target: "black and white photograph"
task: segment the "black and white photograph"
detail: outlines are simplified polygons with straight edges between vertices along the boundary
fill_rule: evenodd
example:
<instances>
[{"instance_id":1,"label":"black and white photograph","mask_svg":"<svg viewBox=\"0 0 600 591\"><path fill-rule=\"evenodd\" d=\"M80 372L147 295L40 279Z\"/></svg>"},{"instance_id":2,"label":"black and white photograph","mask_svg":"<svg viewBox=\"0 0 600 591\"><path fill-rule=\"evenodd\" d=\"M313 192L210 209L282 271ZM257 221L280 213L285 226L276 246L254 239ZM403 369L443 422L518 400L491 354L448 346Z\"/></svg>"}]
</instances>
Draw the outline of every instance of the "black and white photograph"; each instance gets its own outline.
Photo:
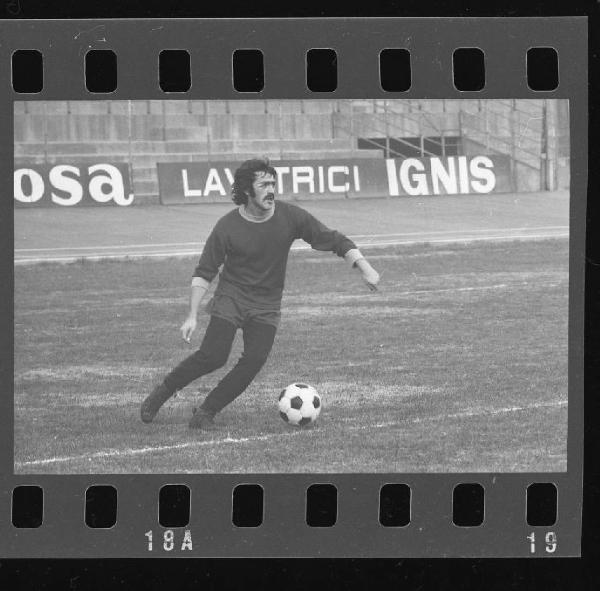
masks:
<instances>
[{"instance_id":1,"label":"black and white photograph","mask_svg":"<svg viewBox=\"0 0 600 591\"><path fill-rule=\"evenodd\" d=\"M568 99L451 99L175 100L31 100L14 102L14 470L16 474L333 473L498 473L567 472L570 153Z\"/></svg>"}]
</instances>

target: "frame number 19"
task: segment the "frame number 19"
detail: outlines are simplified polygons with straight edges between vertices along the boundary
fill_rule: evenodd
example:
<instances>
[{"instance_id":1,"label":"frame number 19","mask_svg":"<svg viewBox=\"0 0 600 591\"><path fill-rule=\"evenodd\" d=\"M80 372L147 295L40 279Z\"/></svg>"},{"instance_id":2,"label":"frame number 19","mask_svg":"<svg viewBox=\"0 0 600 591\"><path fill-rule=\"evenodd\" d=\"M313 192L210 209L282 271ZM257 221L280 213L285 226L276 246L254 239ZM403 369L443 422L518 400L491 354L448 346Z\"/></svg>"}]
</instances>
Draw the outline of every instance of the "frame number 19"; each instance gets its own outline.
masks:
<instances>
[{"instance_id":1,"label":"frame number 19","mask_svg":"<svg viewBox=\"0 0 600 591\"><path fill-rule=\"evenodd\" d=\"M557 536L555 532L550 531L546 533L541 543L543 544L545 552L551 554L555 552L557 548ZM530 553L533 554L536 552L536 536L535 532L531 532L527 537L530 543Z\"/></svg>"}]
</instances>

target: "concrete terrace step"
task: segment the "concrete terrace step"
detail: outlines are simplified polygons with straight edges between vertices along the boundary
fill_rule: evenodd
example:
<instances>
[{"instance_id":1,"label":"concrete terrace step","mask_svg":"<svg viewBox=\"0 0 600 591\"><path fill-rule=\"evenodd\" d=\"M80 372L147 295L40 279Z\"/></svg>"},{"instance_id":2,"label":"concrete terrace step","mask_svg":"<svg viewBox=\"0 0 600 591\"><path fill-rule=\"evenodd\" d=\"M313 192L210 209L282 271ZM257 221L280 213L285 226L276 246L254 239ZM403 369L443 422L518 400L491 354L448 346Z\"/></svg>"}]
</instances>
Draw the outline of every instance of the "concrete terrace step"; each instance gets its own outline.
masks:
<instances>
[{"instance_id":1,"label":"concrete terrace step","mask_svg":"<svg viewBox=\"0 0 600 591\"><path fill-rule=\"evenodd\" d=\"M341 108L343 103L327 99L298 100L294 99L274 100L244 100L214 101L192 100L188 108L192 113L216 115L234 114L251 115L274 114L318 114L329 113L337 108ZM182 106L176 107L182 109Z\"/></svg>"},{"instance_id":2,"label":"concrete terrace step","mask_svg":"<svg viewBox=\"0 0 600 591\"><path fill-rule=\"evenodd\" d=\"M295 113L299 114L308 113L326 113L335 108L342 108L335 105L338 101L326 99L292 100L266 100L262 99L221 101L217 100L185 100L172 99L163 101L159 100L115 100L111 101L99 100L67 101L15 101L15 113L41 114L46 112L50 115L59 114L109 114L125 115L130 114L201 114L228 114Z\"/></svg>"},{"instance_id":3,"label":"concrete terrace step","mask_svg":"<svg viewBox=\"0 0 600 591\"><path fill-rule=\"evenodd\" d=\"M178 114L183 115L193 113L192 106L194 102L205 102L203 101L177 100L151 100L146 101L148 108L148 112L154 114Z\"/></svg>"},{"instance_id":4,"label":"concrete terrace step","mask_svg":"<svg viewBox=\"0 0 600 591\"><path fill-rule=\"evenodd\" d=\"M284 151L272 150L264 153L248 152L234 152L212 153L174 154L133 155L131 161L134 169L144 168L148 169L154 166L159 162L207 162L230 161L239 162L250 158L265 157L275 161L282 160L292 160L296 159L303 160L365 158L383 158L383 150L365 150L351 149L341 150L298 150Z\"/></svg>"},{"instance_id":5,"label":"concrete terrace step","mask_svg":"<svg viewBox=\"0 0 600 591\"><path fill-rule=\"evenodd\" d=\"M208 136L207 131L207 127L198 125L193 125L186 127L166 127L164 131L165 138L167 141L171 140L202 141L206 141Z\"/></svg>"},{"instance_id":6,"label":"concrete terrace step","mask_svg":"<svg viewBox=\"0 0 600 591\"><path fill-rule=\"evenodd\" d=\"M280 140L264 139L219 140L211 142L210 149L212 153L251 152L261 153L264 151L300 151L309 150L320 151L325 150L348 149L354 147L354 142L353 138L337 138L335 139L284 139Z\"/></svg>"},{"instance_id":7,"label":"concrete terrace step","mask_svg":"<svg viewBox=\"0 0 600 591\"><path fill-rule=\"evenodd\" d=\"M332 118L330 114L313 114L308 116L299 114L278 114L235 114L231 115L217 114L208 117L207 124L210 128L210 135L212 140L226 140L243 139L250 140L254 138L271 138L275 140L283 138L308 139L330 139L332 132Z\"/></svg>"},{"instance_id":8,"label":"concrete terrace step","mask_svg":"<svg viewBox=\"0 0 600 591\"><path fill-rule=\"evenodd\" d=\"M130 162L136 175L140 171L141 178L154 178L157 162L176 162L241 161L251 158L266 156L272 160L316 160L320 159L375 158L383 158L383 150L369 150L349 149L319 150L272 150L264 152L225 152L209 153L205 152L179 153L131 154L118 152L86 154L48 154L47 159L43 154L21 155L16 155L14 159L15 168L35 164L71 164L78 163L90 165L101 162Z\"/></svg>"},{"instance_id":9,"label":"concrete terrace step","mask_svg":"<svg viewBox=\"0 0 600 591\"><path fill-rule=\"evenodd\" d=\"M205 153L220 153L264 151L289 151L347 149L354 147L354 138L337 138L332 140L325 139L283 140L260 139L240 140L221 140L209 142L203 141L136 141L97 141L93 142L85 141L61 142L15 142L15 156L41 155L46 152L55 156L67 155L108 154L130 154L135 155L157 153L184 154Z\"/></svg>"},{"instance_id":10,"label":"concrete terrace step","mask_svg":"<svg viewBox=\"0 0 600 591\"><path fill-rule=\"evenodd\" d=\"M104 154L121 153L129 153L129 146L128 142L121 142L99 141L97 142L49 142L45 143L41 142L15 143L15 156L37 155L46 152L55 156L64 155Z\"/></svg>"},{"instance_id":11,"label":"concrete terrace step","mask_svg":"<svg viewBox=\"0 0 600 591\"><path fill-rule=\"evenodd\" d=\"M365 159L379 159L383 158L383 150L363 150L356 149L354 150L345 150L319 151L316 156L314 152L306 151L298 151L282 152L282 159L287 160L287 159L292 160L296 159L303 160L313 160L318 163L318 159L350 159L354 158Z\"/></svg>"},{"instance_id":12,"label":"concrete terrace step","mask_svg":"<svg viewBox=\"0 0 600 591\"><path fill-rule=\"evenodd\" d=\"M335 137L383 137L387 135L399 137L406 135L419 135L434 136L439 135L442 130L446 132L450 129L458 129L458 117L456 113L436 113L430 116L409 115L389 112L386 120L383 114L375 115L368 113L359 113L351 117L342 113L336 113L333 117L333 125Z\"/></svg>"},{"instance_id":13,"label":"concrete terrace step","mask_svg":"<svg viewBox=\"0 0 600 591\"><path fill-rule=\"evenodd\" d=\"M108 163L131 162L128 154L111 153L113 154L106 154L64 155L54 155L50 154L46 157L42 155L14 156L14 167L25 167L32 164L36 164L41 165L46 163L50 165L61 164L86 164L90 165L104 162Z\"/></svg>"},{"instance_id":14,"label":"concrete terrace step","mask_svg":"<svg viewBox=\"0 0 600 591\"><path fill-rule=\"evenodd\" d=\"M54 115L46 117L42 115L15 115L14 137L16 142L41 142L45 141L68 142L124 141L131 137L141 139L160 139L159 132L164 120L160 117L154 119L148 116L127 118L127 116L115 115L110 116L94 114L95 115Z\"/></svg>"},{"instance_id":15,"label":"concrete terrace step","mask_svg":"<svg viewBox=\"0 0 600 591\"><path fill-rule=\"evenodd\" d=\"M132 167L132 174L135 179L151 181L158 178L156 165L149 167Z\"/></svg>"},{"instance_id":16,"label":"concrete terrace step","mask_svg":"<svg viewBox=\"0 0 600 591\"><path fill-rule=\"evenodd\" d=\"M177 135L185 132L175 131L169 135L169 129L185 129L194 130L194 137L205 138L206 119L203 115L187 114L178 114L167 116L161 114L137 115L132 116L113 114L54 114L46 116L42 114L16 114L14 118L14 141L35 142L46 141L66 142L125 141L131 138L135 140L162 140L166 136L176 139Z\"/></svg>"},{"instance_id":17,"label":"concrete terrace step","mask_svg":"<svg viewBox=\"0 0 600 591\"><path fill-rule=\"evenodd\" d=\"M205 152L207 147L207 141L171 140L172 141L138 142L136 141L132 142L132 153L159 153L168 154Z\"/></svg>"},{"instance_id":18,"label":"concrete terrace step","mask_svg":"<svg viewBox=\"0 0 600 591\"><path fill-rule=\"evenodd\" d=\"M131 159L132 166L135 168L146 168L155 167L157 162L180 162L203 161L207 159L205 155L199 154L183 154L179 153L175 154L134 154Z\"/></svg>"},{"instance_id":19,"label":"concrete terrace step","mask_svg":"<svg viewBox=\"0 0 600 591\"><path fill-rule=\"evenodd\" d=\"M15 142L15 155L38 155L47 152L55 155L129 153L135 154L162 153L194 153L207 151L207 141L201 141L124 141L100 141L96 142L46 142Z\"/></svg>"},{"instance_id":20,"label":"concrete terrace step","mask_svg":"<svg viewBox=\"0 0 600 591\"><path fill-rule=\"evenodd\" d=\"M206 125L207 118L204 114L187 113L166 113L163 115L153 115L153 117L159 116L167 127L173 127L202 126ZM145 116L136 116L140 118Z\"/></svg>"},{"instance_id":21,"label":"concrete terrace step","mask_svg":"<svg viewBox=\"0 0 600 591\"><path fill-rule=\"evenodd\" d=\"M231 100L226 107L226 108L230 114L256 114L258 115L267 113L267 106L263 100L251 101L242 100L244 101Z\"/></svg>"}]
</instances>

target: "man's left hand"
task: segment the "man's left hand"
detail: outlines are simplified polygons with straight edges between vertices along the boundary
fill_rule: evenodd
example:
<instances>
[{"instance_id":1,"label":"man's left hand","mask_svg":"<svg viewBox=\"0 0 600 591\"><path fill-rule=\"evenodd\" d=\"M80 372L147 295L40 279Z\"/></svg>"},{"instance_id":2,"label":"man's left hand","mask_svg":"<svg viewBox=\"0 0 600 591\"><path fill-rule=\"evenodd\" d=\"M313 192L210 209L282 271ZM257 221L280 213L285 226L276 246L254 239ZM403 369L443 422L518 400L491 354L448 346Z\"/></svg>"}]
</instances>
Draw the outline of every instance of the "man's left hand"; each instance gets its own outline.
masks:
<instances>
[{"instance_id":1,"label":"man's left hand","mask_svg":"<svg viewBox=\"0 0 600 591\"><path fill-rule=\"evenodd\" d=\"M378 272L374 270L367 260L363 258L357 261L356 265L359 269L362 275L364 281L371 291L377 291L377 285L380 280L380 276Z\"/></svg>"}]
</instances>

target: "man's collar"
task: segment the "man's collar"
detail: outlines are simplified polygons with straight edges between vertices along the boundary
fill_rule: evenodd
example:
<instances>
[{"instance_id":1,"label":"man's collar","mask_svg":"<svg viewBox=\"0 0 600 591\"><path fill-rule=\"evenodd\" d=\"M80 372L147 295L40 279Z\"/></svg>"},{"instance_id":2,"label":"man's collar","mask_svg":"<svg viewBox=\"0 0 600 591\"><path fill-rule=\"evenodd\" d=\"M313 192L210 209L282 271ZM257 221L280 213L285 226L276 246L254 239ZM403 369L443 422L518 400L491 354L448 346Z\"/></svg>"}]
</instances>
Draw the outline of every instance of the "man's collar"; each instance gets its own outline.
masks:
<instances>
[{"instance_id":1,"label":"man's collar","mask_svg":"<svg viewBox=\"0 0 600 591\"><path fill-rule=\"evenodd\" d=\"M261 217L259 218L247 212L244 204L240 205L238 209L241 216L248 221L255 223L261 223L269 220L273 216L275 209L275 204L274 202L273 207L265 217Z\"/></svg>"}]
</instances>

